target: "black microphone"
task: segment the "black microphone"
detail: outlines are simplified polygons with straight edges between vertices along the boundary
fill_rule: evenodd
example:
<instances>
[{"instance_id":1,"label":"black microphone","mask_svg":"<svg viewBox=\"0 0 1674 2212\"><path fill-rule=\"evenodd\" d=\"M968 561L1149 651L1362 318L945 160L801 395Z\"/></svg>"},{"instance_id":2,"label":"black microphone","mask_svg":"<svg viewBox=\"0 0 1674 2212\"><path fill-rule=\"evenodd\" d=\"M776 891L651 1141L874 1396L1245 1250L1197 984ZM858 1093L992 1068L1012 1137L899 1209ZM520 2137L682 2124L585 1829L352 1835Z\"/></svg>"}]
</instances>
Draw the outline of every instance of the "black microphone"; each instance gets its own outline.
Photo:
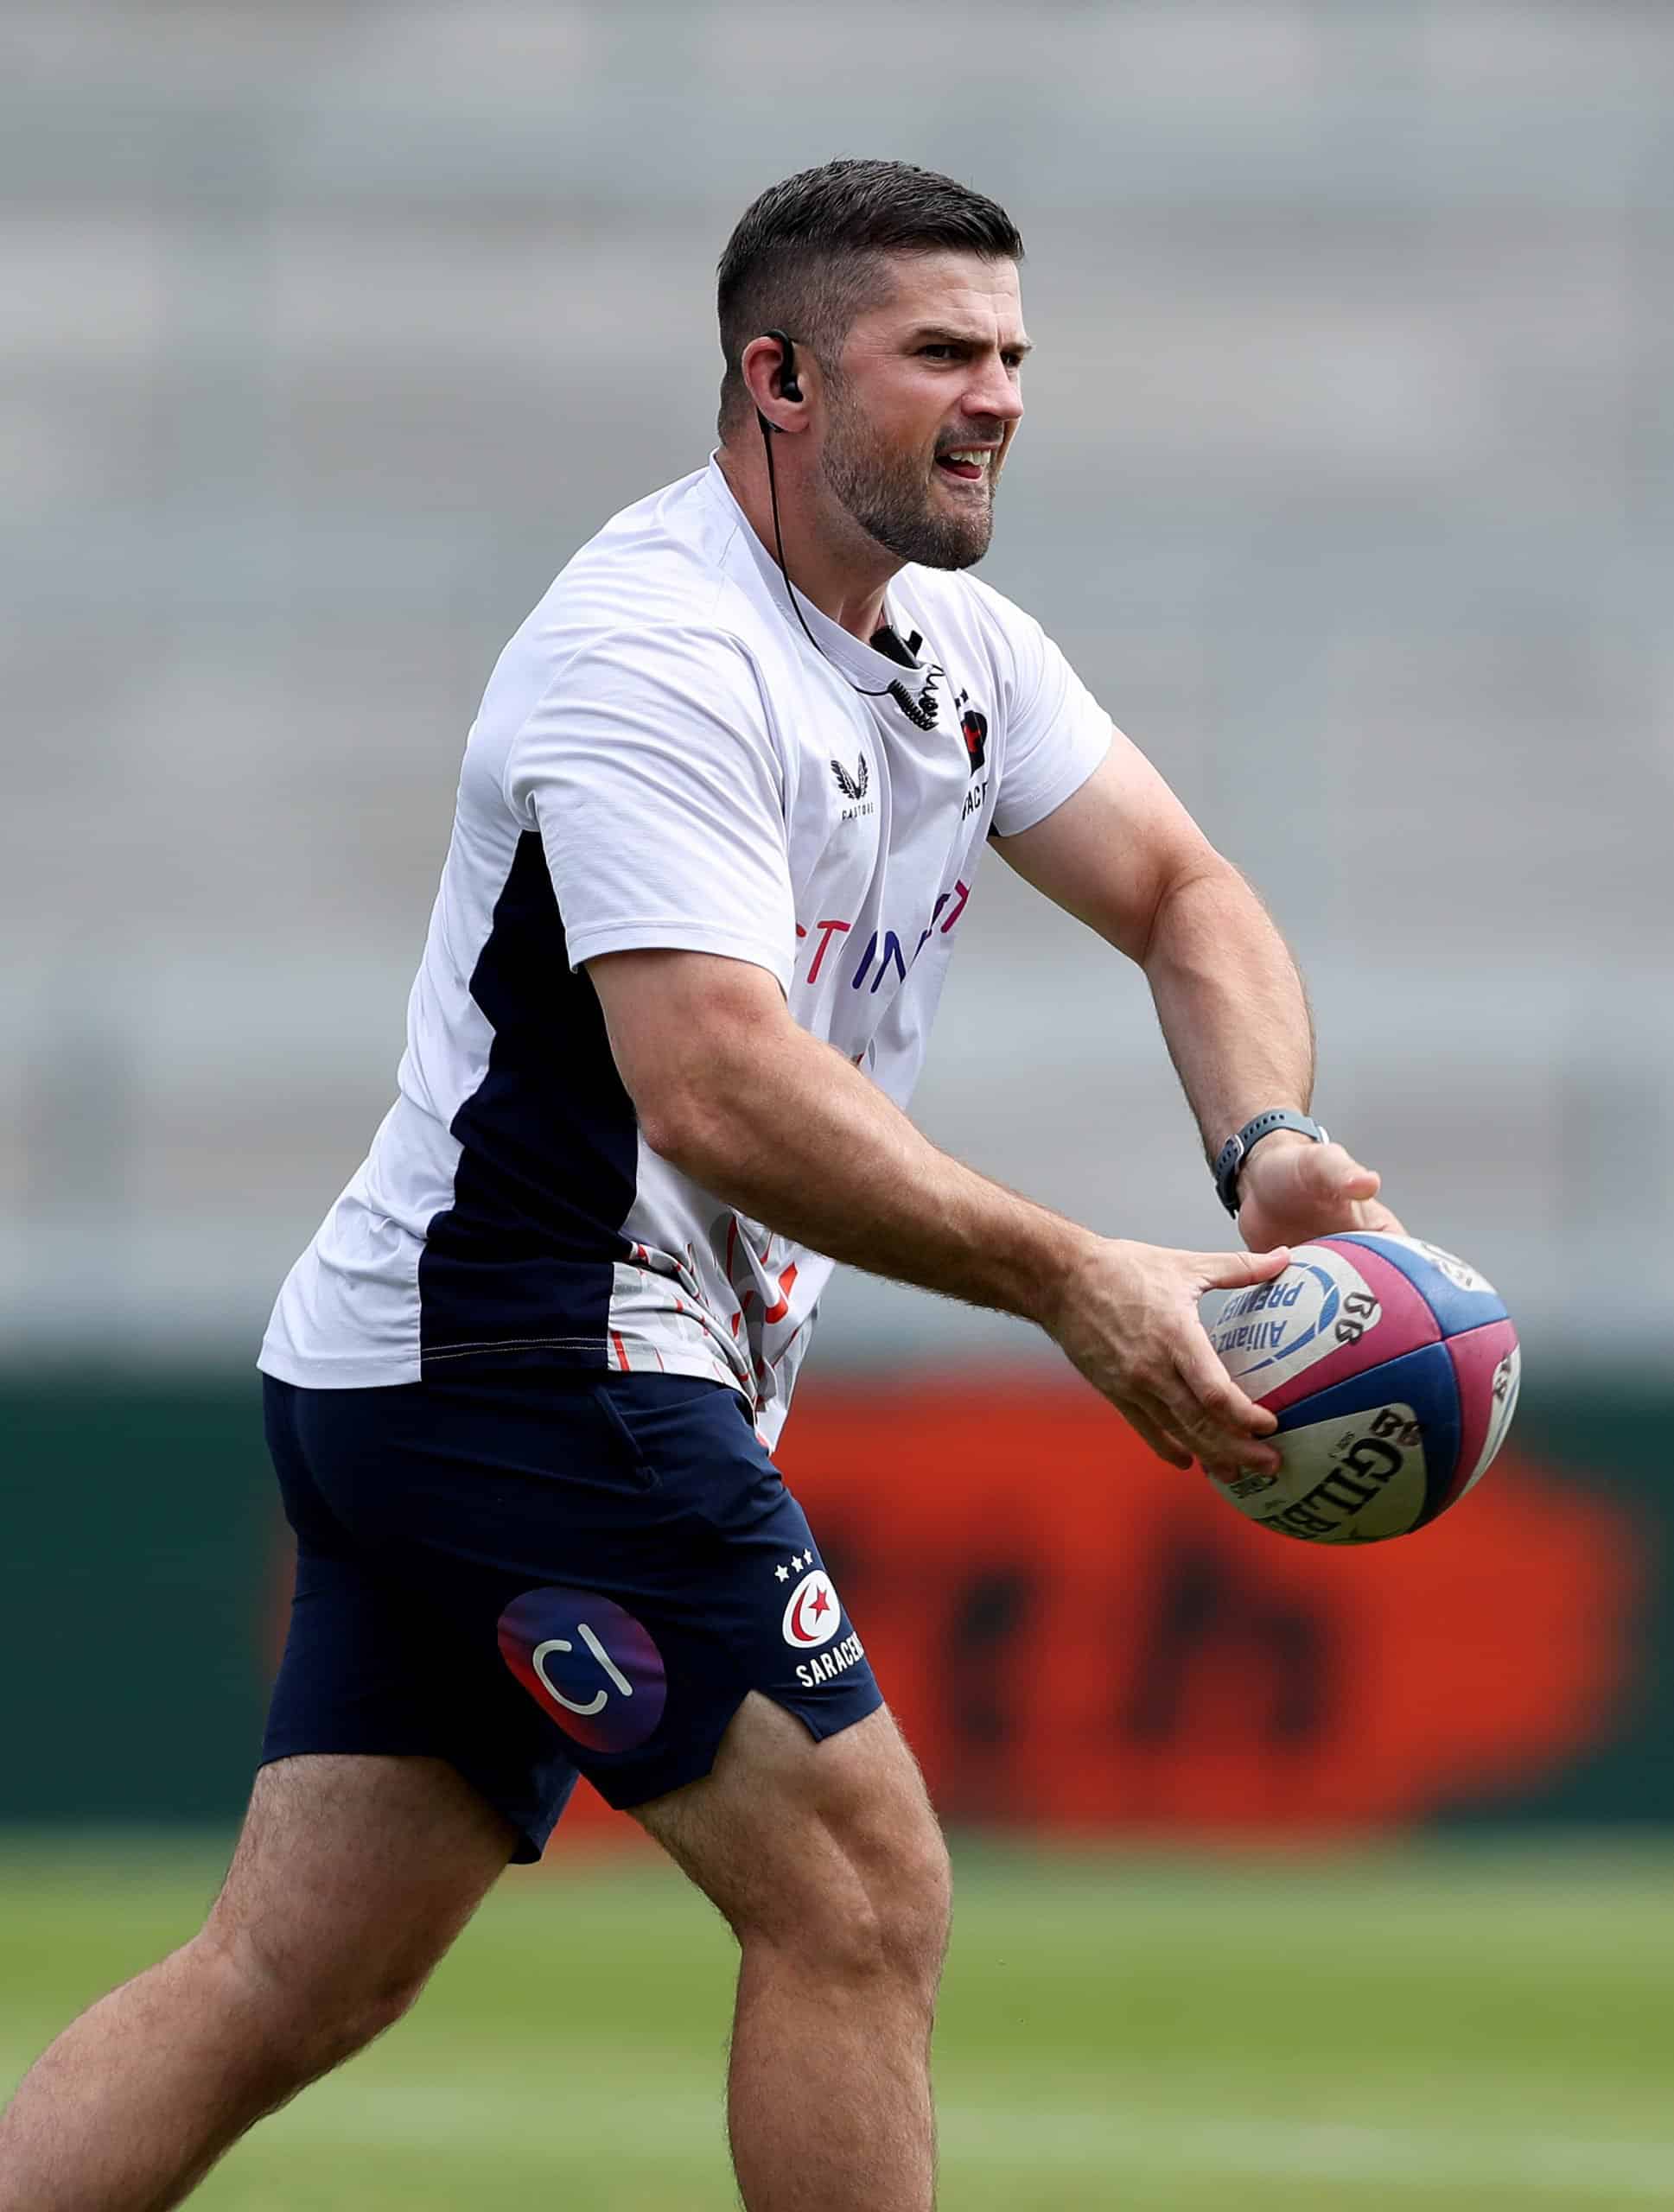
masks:
<instances>
[{"instance_id":1,"label":"black microphone","mask_svg":"<svg viewBox=\"0 0 1674 2212\"><path fill-rule=\"evenodd\" d=\"M894 699L901 712L922 731L930 731L936 724L939 714L939 703L933 693L934 675L932 671L916 702L913 701L904 683L898 680L886 687L887 694ZM876 692L863 696L882 696Z\"/></svg>"}]
</instances>

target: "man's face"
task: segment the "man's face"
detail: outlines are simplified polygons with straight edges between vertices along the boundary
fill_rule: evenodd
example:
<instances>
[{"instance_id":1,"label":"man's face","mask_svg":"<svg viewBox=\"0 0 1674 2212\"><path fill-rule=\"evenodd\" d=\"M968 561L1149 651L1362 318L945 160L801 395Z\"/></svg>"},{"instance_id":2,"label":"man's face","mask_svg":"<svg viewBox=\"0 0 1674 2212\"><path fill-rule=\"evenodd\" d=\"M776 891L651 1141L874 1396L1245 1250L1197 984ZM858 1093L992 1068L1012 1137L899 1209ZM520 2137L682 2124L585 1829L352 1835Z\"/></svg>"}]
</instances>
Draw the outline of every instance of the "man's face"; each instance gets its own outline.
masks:
<instances>
[{"instance_id":1,"label":"man's face","mask_svg":"<svg viewBox=\"0 0 1674 2212\"><path fill-rule=\"evenodd\" d=\"M827 379L828 414L819 463L824 486L855 523L899 559L943 569L964 569L983 558L992 536L994 490L1022 408L1018 378L1028 343L1023 331L1016 264L962 252L890 256L894 289L886 302L862 311L849 331L837 372Z\"/></svg>"}]
</instances>

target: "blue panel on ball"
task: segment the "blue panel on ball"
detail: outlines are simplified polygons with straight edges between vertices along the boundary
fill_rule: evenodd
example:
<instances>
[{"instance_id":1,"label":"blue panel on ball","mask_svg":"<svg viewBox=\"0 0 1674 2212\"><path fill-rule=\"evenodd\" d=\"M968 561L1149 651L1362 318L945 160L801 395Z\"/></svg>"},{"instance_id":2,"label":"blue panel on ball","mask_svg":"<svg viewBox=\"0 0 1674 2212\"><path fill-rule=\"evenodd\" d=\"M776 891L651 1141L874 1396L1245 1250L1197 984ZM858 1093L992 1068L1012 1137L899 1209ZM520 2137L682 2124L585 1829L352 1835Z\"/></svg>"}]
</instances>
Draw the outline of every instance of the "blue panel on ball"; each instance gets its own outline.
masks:
<instances>
[{"instance_id":1,"label":"blue panel on ball","mask_svg":"<svg viewBox=\"0 0 1674 2212\"><path fill-rule=\"evenodd\" d=\"M1442 1494L1457 1464L1461 1444L1461 1424L1456 1373L1444 1342L1421 1347L1292 1404L1278 1416L1278 1433L1347 1417L1391 1403L1410 1406L1423 1431L1427 1497L1432 1502Z\"/></svg>"},{"instance_id":2,"label":"blue panel on ball","mask_svg":"<svg viewBox=\"0 0 1674 2212\"><path fill-rule=\"evenodd\" d=\"M1365 1233L1333 1233L1331 1243L1360 1246L1380 1255L1410 1281L1428 1302L1444 1338L1508 1317L1506 1308L1496 1291L1475 1292L1461 1287L1423 1255L1392 1237Z\"/></svg>"}]
</instances>

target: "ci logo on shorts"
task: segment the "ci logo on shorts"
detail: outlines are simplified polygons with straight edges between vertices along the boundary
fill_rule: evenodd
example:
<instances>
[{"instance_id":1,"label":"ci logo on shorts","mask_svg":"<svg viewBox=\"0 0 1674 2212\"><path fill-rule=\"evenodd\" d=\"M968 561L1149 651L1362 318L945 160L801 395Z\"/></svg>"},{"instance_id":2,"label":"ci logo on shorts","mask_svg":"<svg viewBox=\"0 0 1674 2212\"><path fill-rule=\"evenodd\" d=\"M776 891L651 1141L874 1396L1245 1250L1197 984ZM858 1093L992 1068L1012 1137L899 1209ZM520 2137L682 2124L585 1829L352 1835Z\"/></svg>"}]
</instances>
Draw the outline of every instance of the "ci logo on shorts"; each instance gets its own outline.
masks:
<instances>
[{"instance_id":1,"label":"ci logo on shorts","mask_svg":"<svg viewBox=\"0 0 1674 2212\"><path fill-rule=\"evenodd\" d=\"M785 1641L794 1648L809 1650L824 1645L837 1634L842 1617L842 1607L829 1577L820 1569L806 1574L788 1598L784 1613L782 1630Z\"/></svg>"},{"instance_id":2,"label":"ci logo on shorts","mask_svg":"<svg viewBox=\"0 0 1674 2212\"><path fill-rule=\"evenodd\" d=\"M596 1593L547 1586L525 1592L506 1607L499 1620L499 1645L507 1667L561 1729L581 1745L597 1751L621 1752L636 1748L652 1735L664 1713L667 1686L663 1657L645 1626L614 1602Z\"/></svg>"}]
</instances>

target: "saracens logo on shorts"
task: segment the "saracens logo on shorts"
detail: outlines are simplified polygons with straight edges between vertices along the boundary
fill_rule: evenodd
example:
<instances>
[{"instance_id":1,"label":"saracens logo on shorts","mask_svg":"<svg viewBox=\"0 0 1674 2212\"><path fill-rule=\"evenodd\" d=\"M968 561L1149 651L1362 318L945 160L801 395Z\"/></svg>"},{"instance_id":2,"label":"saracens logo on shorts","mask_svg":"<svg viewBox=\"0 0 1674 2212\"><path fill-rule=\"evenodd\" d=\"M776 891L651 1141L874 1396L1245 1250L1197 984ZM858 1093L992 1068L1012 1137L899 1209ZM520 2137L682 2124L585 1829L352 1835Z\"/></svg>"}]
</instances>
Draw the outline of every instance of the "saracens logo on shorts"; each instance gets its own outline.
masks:
<instances>
[{"instance_id":1,"label":"saracens logo on shorts","mask_svg":"<svg viewBox=\"0 0 1674 2212\"><path fill-rule=\"evenodd\" d=\"M664 1713L667 1691L665 1662L648 1630L621 1605L597 1593L550 1585L527 1591L510 1603L499 1619L499 1643L505 1662L551 1719L571 1738L589 1750L617 1753L634 1749L652 1735Z\"/></svg>"},{"instance_id":2,"label":"saracens logo on shorts","mask_svg":"<svg viewBox=\"0 0 1674 2212\"><path fill-rule=\"evenodd\" d=\"M783 1617L782 1631L786 1643L799 1649L813 1649L826 1644L837 1634L842 1618L842 1607L829 1576L820 1568L804 1575L787 1599Z\"/></svg>"}]
</instances>

